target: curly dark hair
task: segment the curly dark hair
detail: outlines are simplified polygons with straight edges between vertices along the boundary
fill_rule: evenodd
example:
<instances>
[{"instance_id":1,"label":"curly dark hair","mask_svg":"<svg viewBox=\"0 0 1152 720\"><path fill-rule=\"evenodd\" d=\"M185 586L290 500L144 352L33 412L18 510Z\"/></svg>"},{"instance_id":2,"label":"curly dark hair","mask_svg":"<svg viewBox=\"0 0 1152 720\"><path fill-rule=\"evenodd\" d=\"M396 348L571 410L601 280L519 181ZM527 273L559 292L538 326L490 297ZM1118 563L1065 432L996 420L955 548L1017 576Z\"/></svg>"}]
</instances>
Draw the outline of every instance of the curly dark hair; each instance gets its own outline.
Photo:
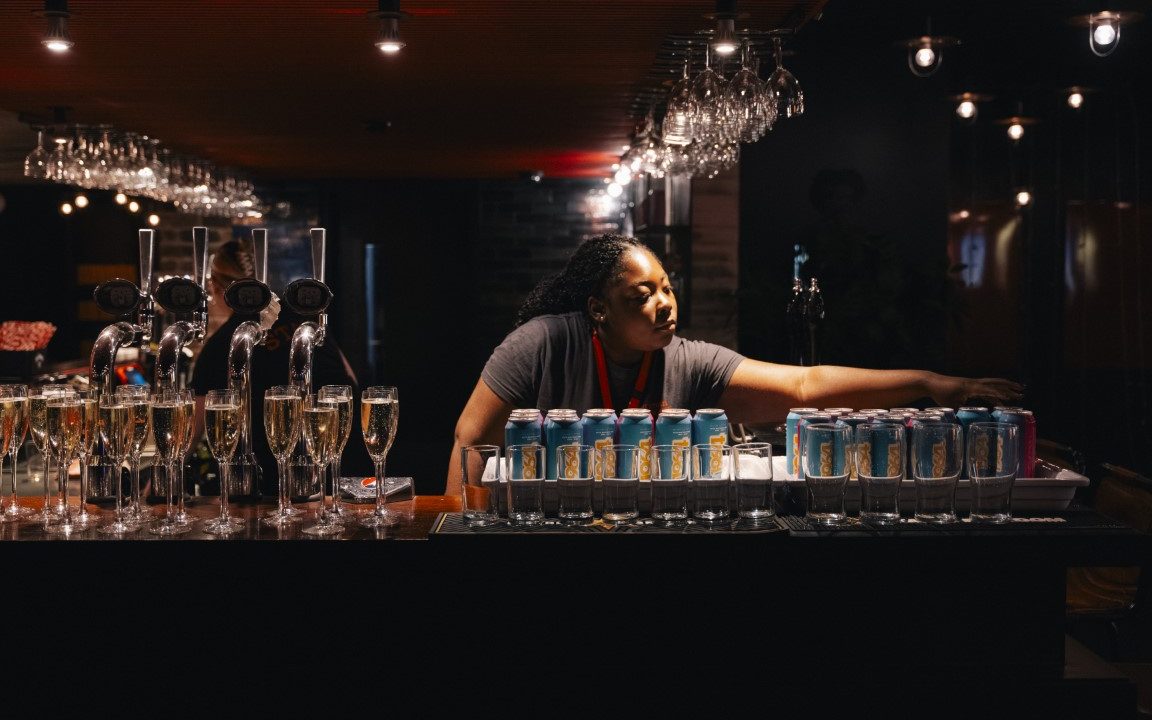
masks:
<instances>
[{"instance_id":1,"label":"curly dark hair","mask_svg":"<svg viewBox=\"0 0 1152 720\"><path fill-rule=\"evenodd\" d=\"M518 311L515 328L537 316L587 310L587 298L601 295L608 282L622 272L622 259L628 250L635 248L648 249L644 243L636 238L613 234L606 234L589 238L580 244L562 271L546 277L533 288Z\"/></svg>"},{"instance_id":2,"label":"curly dark hair","mask_svg":"<svg viewBox=\"0 0 1152 720\"><path fill-rule=\"evenodd\" d=\"M209 264L209 274L222 287L226 287L232 282L240 278L251 277L255 276L255 264L250 250L238 240L232 239L221 243L212 255Z\"/></svg>"}]
</instances>

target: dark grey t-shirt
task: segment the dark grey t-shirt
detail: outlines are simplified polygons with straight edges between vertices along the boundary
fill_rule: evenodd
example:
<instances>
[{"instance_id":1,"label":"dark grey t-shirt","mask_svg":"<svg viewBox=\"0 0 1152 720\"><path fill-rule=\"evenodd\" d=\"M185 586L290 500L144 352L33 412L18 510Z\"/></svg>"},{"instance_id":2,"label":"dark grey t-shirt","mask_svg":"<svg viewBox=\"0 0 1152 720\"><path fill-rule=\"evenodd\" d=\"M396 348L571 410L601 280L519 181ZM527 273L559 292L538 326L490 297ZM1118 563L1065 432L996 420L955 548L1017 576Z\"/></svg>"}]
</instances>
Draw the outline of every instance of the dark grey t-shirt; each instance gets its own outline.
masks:
<instances>
[{"instance_id":1,"label":"dark grey t-shirt","mask_svg":"<svg viewBox=\"0 0 1152 720\"><path fill-rule=\"evenodd\" d=\"M553 408L571 408L581 413L590 408L607 406L601 397L591 336L591 325L584 312L538 316L512 331L494 351L482 372L482 379L499 398L516 407L534 407L544 411ZM675 336L667 347L654 355L648 383L641 404L656 413L663 407L688 408L715 407L743 356L725 347L701 341L690 341ZM639 369L617 366L608 361L614 408L618 413L629 402Z\"/></svg>"}]
</instances>

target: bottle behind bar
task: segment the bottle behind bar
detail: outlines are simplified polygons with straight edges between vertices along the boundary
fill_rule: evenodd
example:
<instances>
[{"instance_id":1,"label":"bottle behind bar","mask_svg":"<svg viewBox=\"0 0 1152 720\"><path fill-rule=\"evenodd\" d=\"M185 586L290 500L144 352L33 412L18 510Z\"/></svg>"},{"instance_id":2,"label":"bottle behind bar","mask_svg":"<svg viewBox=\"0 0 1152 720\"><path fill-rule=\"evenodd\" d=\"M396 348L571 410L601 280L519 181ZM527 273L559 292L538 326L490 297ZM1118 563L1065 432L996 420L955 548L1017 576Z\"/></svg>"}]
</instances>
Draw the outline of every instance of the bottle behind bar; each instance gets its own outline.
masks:
<instances>
[{"instance_id":1,"label":"bottle behind bar","mask_svg":"<svg viewBox=\"0 0 1152 720\"><path fill-rule=\"evenodd\" d=\"M789 350L789 360L792 364L801 365L810 365L807 361L807 323L805 315L806 294L802 280L798 277L793 277L792 294L787 304L786 311L786 328L788 336Z\"/></svg>"},{"instance_id":2,"label":"bottle behind bar","mask_svg":"<svg viewBox=\"0 0 1152 720\"><path fill-rule=\"evenodd\" d=\"M821 359L819 351L819 328L825 317L825 308L821 292L818 286L817 278L812 277L807 292L805 307L805 315L807 331L808 349L808 365L821 365Z\"/></svg>"}]
</instances>

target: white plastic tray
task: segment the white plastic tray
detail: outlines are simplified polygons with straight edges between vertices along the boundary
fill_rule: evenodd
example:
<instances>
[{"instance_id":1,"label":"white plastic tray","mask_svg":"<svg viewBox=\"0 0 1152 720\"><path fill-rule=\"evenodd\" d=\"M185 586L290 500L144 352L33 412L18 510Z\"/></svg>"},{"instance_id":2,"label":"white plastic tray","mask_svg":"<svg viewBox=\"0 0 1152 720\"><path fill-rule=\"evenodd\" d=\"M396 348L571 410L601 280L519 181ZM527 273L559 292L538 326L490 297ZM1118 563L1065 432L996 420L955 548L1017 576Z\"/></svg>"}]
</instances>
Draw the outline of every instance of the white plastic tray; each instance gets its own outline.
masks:
<instances>
[{"instance_id":1,"label":"white plastic tray","mask_svg":"<svg viewBox=\"0 0 1152 720\"><path fill-rule=\"evenodd\" d=\"M1087 486L1090 481L1085 475L1038 460L1036 477L1017 478L1013 487L1012 502L1013 511L1030 513L1061 511L1066 509L1073 498L1077 488ZM786 457L773 457L774 481L801 484L803 480L797 478L786 470ZM901 509L910 512L914 510L915 494L914 482L906 477L901 486ZM969 506L970 489L968 480L960 479L957 486L955 501L957 511L966 511ZM850 479L846 493L846 511L857 512L859 504L859 486L857 481Z\"/></svg>"}]
</instances>

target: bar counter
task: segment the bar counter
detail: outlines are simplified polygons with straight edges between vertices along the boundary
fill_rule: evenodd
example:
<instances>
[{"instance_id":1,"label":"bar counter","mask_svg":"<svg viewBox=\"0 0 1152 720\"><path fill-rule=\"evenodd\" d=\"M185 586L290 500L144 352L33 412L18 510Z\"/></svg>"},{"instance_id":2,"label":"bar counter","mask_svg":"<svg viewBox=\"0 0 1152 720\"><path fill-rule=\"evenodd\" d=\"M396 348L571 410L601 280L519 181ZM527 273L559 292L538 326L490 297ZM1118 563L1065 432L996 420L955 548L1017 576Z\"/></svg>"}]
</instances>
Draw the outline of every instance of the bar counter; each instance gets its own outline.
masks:
<instances>
[{"instance_id":1,"label":"bar counter","mask_svg":"<svg viewBox=\"0 0 1152 720\"><path fill-rule=\"evenodd\" d=\"M176 644L175 666L196 673L209 672L223 646L232 672L241 661L266 690L296 672L310 692L353 671L365 691L459 689L435 700L441 706L519 707L537 718L562 702L566 708L720 711L811 710L850 702L853 717L919 707L934 718L963 707L969 716L996 717L987 707L1055 717L1131 717L1135 688L1123 678L1069 670L1064 631L1064 570L1071 565L1135 564L1149 551L1148 538L1088 510L1074 510L1001 528L914 528L895 531L814 531L787 517L770 531L542 527L474 532L462 528L455 497L419 496L388 503L401 520L385 530L351 529L335 539L317 539L261 526L254 520L274 504L233 505L250 526L239 540L220 540L197 531L170 539L141 532L117 541L88 531L68 541L53 541L26 522L3 529L4 555L9 576L21 578L20 592L8 592L7 611L31 631L21 648L33 656L55 647L71 648L61 660L90 667L110 647L136 672L147 672L155 648ZM201 498L188 507L199 518L218 513L215 498ZM338 658L338 667L312 663L319 657Z\"/></svg>"}]
</instances>

